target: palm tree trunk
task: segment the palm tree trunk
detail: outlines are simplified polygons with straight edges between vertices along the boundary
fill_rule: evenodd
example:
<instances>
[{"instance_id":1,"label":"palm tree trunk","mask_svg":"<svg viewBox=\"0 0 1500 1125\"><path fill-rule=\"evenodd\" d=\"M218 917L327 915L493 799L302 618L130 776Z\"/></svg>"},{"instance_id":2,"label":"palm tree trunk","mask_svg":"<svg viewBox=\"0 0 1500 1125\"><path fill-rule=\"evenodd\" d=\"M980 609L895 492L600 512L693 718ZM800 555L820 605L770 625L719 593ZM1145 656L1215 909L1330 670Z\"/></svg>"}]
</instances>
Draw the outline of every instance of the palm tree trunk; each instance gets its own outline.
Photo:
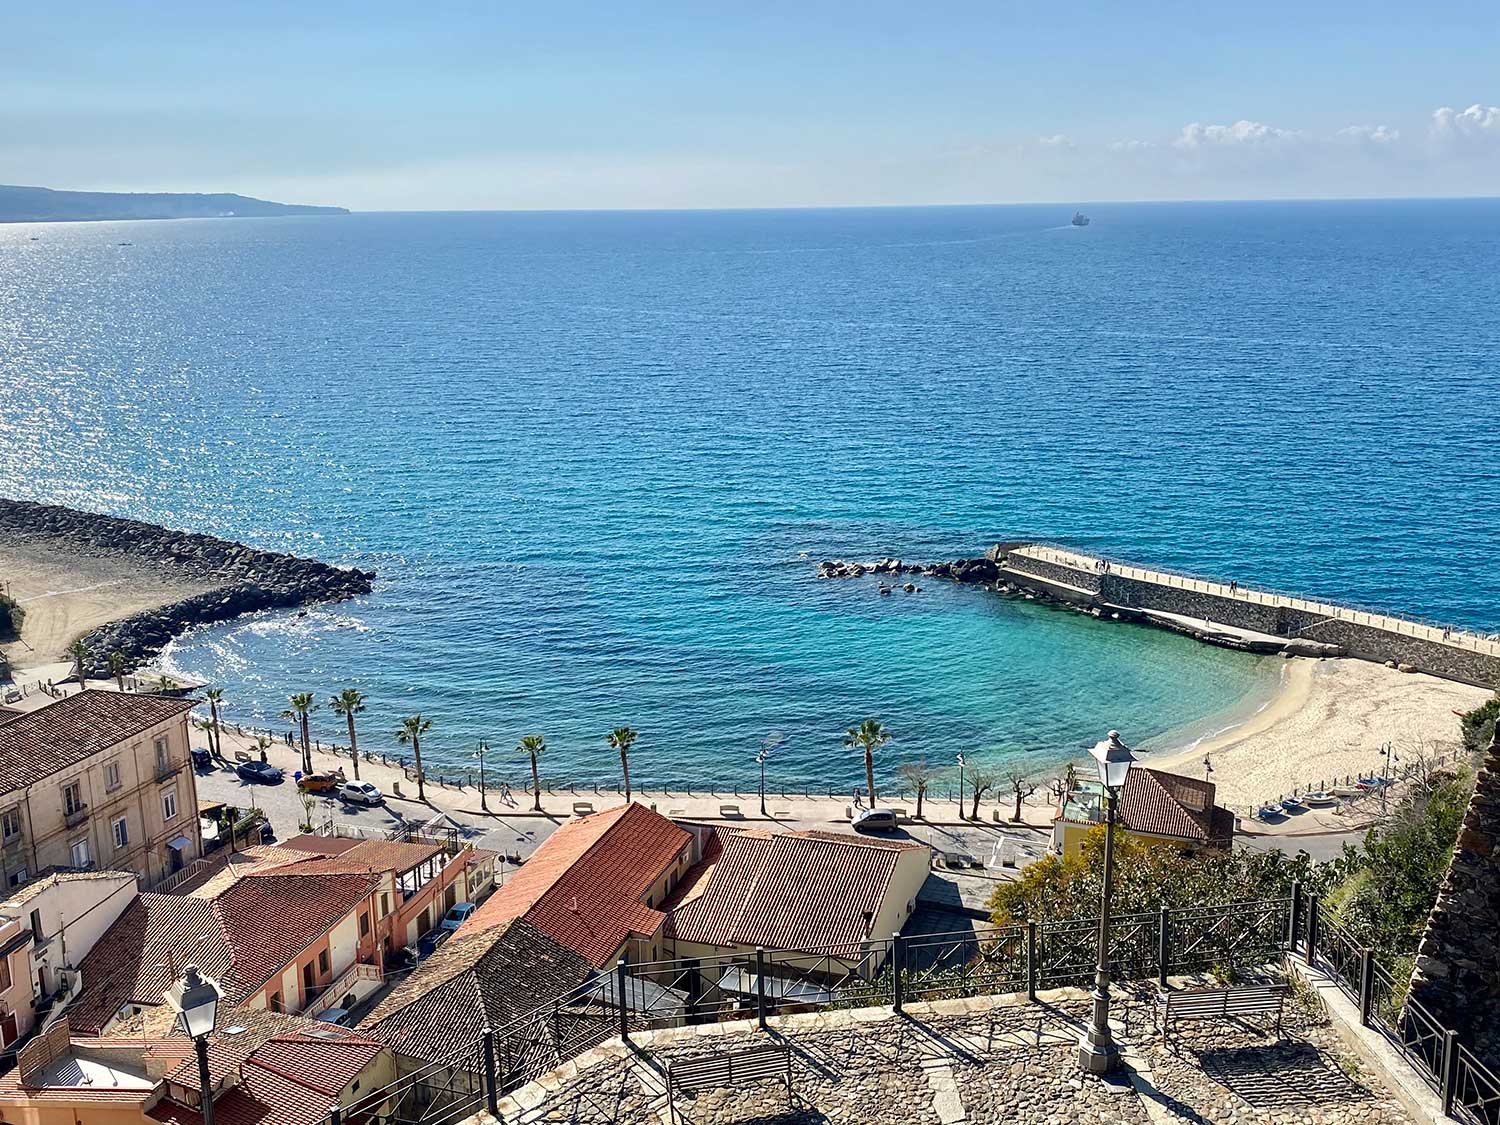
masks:
<instances>
[{"instance_id":1,"label":"palm tree trunk","mask_svg":"<svg viewBox=\"0 0 1500 1125\"><path fill-rule=\"evenodd\" d=\"M875 786L873 772L873 758L871 748L867 745L864 750L865 764L867 776L867 792L868 808L874 808L876 800Z\"/></svg>"},{"instance_id":2,"label":"palm tree trunk","mask_svg":"<svg viewBox=\"0 0 1500 1125\"><path fill-rule=\"evenodd\" d=\"M621 759L624 784L624 797L627 804L631 799L631 787L627 751L622 748L621 753Z\"/></svg>"},{"instance_id":3,"label":"palm tree trunk","mask_svg":"<svg viewBox=\"0 0 1500 1125\"><path fill-rule=\"evenodd\" d=\"M217 707L216 702L210 701L211 722L210 729L210 744L212 754L217 758L222 759L222 754Z\"/></svg>"},{"instance_id":4,"label":"palm tree trunk","mask_svg":"<svg viewBox=\"0 0 1500 1125\"><path fill-rule=\"evenodd\" d=\"M303 770L304 774L310 774L313 769L312 764L309 717L305 711L301 716L300 723Z\"/></svg>"},{"instance_id":5,"label":"palm tree trunk","mask_svg":"<svg viewBox=\"0 0 1500 1125\"><path fill-rule=\"evenodd\" d=\"M421 758L419 737L413 735L412 744L417 785L417 795L419 801L425 801L424 777Z\"/></svg>"},{"instance_id":6,"label":"palm tree trunk","mask_svg":"<svg viewBox=\"0 0 1500 1125\"><path fill-rule=\"evenodd\" d=\"M354 713L350 711L346 716L349 737L354 780L359 780L359 757L357 745Z\"/></svg>"},{"instance_id":7,"label":"palm tree trunk","mask_svg":"<svg viewBox=\"0 0 1500 1125\"><path fill-rule=\"evenodd\" d=\"M540 785L538 763L537 756L533 754L531 757L531 766L533 778L534 811L541 812L542 808L540 797Z\"/></svg>"}]
</instances>

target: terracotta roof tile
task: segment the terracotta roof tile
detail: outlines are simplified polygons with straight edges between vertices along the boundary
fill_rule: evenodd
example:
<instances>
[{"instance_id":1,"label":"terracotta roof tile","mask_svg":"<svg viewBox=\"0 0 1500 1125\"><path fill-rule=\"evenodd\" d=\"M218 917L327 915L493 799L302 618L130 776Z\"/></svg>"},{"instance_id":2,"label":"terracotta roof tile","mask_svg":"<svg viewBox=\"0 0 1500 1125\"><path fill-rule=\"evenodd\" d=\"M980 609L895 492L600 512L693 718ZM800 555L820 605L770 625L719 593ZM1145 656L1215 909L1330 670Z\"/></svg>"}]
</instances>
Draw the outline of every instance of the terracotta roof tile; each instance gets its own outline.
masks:
<instances>
[{"instance_id":1,"label":"terracotta roof tile","mask_svg":"<svg viewBox=\"0 0 1500 1125\"><path fill-rule=\"evenodd\" d=\"M0 725L0 791L13 793L193 708L192 700L162 696L123 693L90 689L58 700L42 708L15 716Z\"/></svg>"},{"instance_id":2,"label":"terracotta roof tile","mask_svg":"<svg viewBox=\"0 0 1500 1125\"><path fill-rule=\"evenodd\" d=\"M691 845L692 834L642 805L633 803L570 822L552 834L514 876L474 913L469 924L479 928L519 917L599 967L606 965L630 934L655 934L663 919L661 910L644 905L647 892Z\"/></svg>"},{"instance_id":3,"label":"terracotta roof tile","mask_svg":"<svg viewBox=\"0 0 1500 1125\"><path fill-rule=\"evenodd\" d=\"M306 852L301 859L292 861L293 870L329 874L374 871L406 872L444 854L441 846L380 840L358 841L354 846L340 852L325 854ZM289 842L282 850L297 851Z\"/></svg>"},{"instance_id":4,"label":"terracotta roof tile","mask_svg":"<svg viewBox=\"0 0 1500 1125\"><path fill-rule=\"evenodd\" d=\"M1119 819L1127 828L1138 832L1204 841L1214 839L1217 831L1214 821L1214 800L1216 789L1212 783L1143 767L1130 769L1120 795Z\"/></svg>"},{"instance_id":5,"label":"terracotta roof tile","mask_svg":"<svg viewBox=\"0 0 1500 1125\"><path fill-rule=\"evenodd\" d=\"M355 838L309 834L301 834L284 841L281 847L323 855L339 855L356 846L360 842Z\"/></svg>"}]
</instances>

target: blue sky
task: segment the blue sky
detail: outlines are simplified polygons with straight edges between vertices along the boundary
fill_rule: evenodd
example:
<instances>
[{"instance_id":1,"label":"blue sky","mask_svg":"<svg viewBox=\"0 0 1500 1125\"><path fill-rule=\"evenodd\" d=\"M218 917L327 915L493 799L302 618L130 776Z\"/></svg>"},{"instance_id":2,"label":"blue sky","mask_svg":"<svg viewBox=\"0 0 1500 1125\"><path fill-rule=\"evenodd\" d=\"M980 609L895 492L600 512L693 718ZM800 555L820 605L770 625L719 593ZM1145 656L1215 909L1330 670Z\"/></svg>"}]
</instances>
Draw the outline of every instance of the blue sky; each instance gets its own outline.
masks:
<instances>
[{"instance_id":1,"label":"blue sky","mask_svg":"<svg viewBox=\"0 0 1500 1125\"><path fill-rule=\"evenodd\" d=\"M1500 194L1500 2L1263 4L989 3L520 4L76 2L63 5L8 5L0 11L0 182L104 190L221 190L364 209L759 206L1265 197Z\"/></svg>"}]
</instances>

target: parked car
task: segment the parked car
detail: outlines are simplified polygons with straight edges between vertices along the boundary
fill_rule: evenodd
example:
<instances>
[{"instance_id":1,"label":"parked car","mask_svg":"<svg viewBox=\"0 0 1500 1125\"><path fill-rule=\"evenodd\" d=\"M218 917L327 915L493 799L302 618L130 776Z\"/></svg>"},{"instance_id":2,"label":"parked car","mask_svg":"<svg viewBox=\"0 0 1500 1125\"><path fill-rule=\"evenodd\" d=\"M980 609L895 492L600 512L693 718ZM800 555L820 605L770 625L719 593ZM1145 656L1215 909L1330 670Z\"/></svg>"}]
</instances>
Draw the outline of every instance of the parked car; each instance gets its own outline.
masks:
<instances>
[{"instance_id":1,"label":"parked car","mask_svg":"<svg viewBox=\"0 0 1500 1125\"><path fill-rule=\"evenodd\" d=\"M345 782L342 773L326 772L299 775L296 782L299 789L310 792L325 792L330 793L336 791Z\"/></svg>"},{"instance_id":2,"label":"parked car","mask_svg":"<svg viewBox=\"0 0 1500 1125\"><path fill-rule=\"evenodd\" d=\"M856 812L850 821L851 827L860 832L880 832L894 830L897 826L897 813L891 808L872 808Z\"/></svg>"},{"instance_id":3,"label":"parked car","mask_svg":"<svg viewBox=\"0 0 1500 1125\"><path fill-rule=\"evenodd\" d=\"M424 960L428 957L449 937L451 932L440 928L435 928L420 937L417 944L418 954L418 960Z\"/></svg>"},{"instance_id":4,"label":"parked car","mask_svg":"<svg viewBox=\"0 0 1500 1125\"><path fill-rule=\"evenodd\" d=\"M236 769L237 776L247 781L269 784L280 783L283 779L283 773L281 769L264 762L254 760L239 763Z\"/></svg>"},{"instance_id":5,"label":"parked car","mask_svg":"<svg viewBox=\"0 0 1500 1125\"><path fill-rule=\"evenodd\" d=\"M466 919L472 914L477 907L474 902L459 902L450 908L440 923L440 929L450 932L458 930Z\"/></svg>"},{"instance_id":6,"label":"parked car","mask_svg":"<svg viewBox=\"0 0 1500 1125\"><path fill-rule=\"evenodd\" d=\"M318 1021L345 1027L350 1021L350 1010L340 1007L331 1007L316 1017Z\"/></svg>"},{"instance_id":7,"label":"parked car","mask_svg":"<svg viewBox=\"0 0 1500 1125\"><path fill-rule=\"evenodd\" d=\"M352 781L344 784L338 791L339 798L346 802L368 806L376 806L382 803L383 795L378 787L368 781Z\"/></svg>"},{"instance_id":8,"label":"parked car","mask_svg":"<svg viewBox=\"0 0 1500 1125\"><path fill-rule=\"evenodd\" d=\"M191 760L195 769L204 770L209 769L212 765L212 756L209 750L201 747L191 749L190 754Z\"/></svg>"}]
</instances>

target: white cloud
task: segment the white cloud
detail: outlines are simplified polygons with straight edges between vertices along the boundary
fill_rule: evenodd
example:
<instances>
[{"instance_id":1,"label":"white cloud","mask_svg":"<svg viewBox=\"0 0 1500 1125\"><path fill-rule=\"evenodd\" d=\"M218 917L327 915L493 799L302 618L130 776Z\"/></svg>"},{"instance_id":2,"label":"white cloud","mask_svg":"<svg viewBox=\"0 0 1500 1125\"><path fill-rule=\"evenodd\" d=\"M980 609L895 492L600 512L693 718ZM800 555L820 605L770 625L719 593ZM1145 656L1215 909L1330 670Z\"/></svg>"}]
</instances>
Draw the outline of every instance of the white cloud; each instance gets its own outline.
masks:
<instances>
[{"instance_id":1,"label":"white cloud","mask_svg":"<svg viewBox=\"0 0 1500 1125\"><path fill-rule=\"evenodd\" d=\"M1381 125L1351 125L1340 130L1338 135L1355 141L1378 145L1396 144L1400 137L1400 131Z\"/></svg>"},{"instance_id":2,"label":"white cloud","mask_svg":"<svg viewBox=\"0 0 1500 1125\"><path fill-rule=\"evenodd\" d=\"M1133 153L1151 150L1156 147L1155 143L1150 141L1134 139L1112 141L1106 146L1108 151L1120 153Z\"/></svg>"},{"instance_id":3,"label":"white cloud","mask_svg":"<svg viewBox=\"0 0 1500 1125\"><path fill-rule=\"evenodd\" d=\"M1445 106L1438 109L1432 114L1432 131L1439 140L1476 139L1486 137L1500 138L1500 107L1492 106L1486 107L1476 103L1461 111Z\"/></svg>"},{"instance_id":4,"label":"white cloud","mask_svg":"<svg viewBox=\"0 0 1500 1125\"><path fill-rule=\"evenodd\" d=\"M1043 147L1071 149L1076 147L1075 142L1068 135L1061 133L1046 135L1037 138L1037 143Z\"/></svg>"},{"instance_id":5,"label":"white cloud","mask_svg":"<svg viewBox=\"0 0 1500 1125\"><path fill-rule=\"evenodd\" d=\"M1299 138L1301 133L1243 119L1231 125L1206 125L1194 122L1184 126L1179 137L1173 142L1176 148L1190 150L1218 146L1263 145Z\"/></svg>"}]
</instances>

